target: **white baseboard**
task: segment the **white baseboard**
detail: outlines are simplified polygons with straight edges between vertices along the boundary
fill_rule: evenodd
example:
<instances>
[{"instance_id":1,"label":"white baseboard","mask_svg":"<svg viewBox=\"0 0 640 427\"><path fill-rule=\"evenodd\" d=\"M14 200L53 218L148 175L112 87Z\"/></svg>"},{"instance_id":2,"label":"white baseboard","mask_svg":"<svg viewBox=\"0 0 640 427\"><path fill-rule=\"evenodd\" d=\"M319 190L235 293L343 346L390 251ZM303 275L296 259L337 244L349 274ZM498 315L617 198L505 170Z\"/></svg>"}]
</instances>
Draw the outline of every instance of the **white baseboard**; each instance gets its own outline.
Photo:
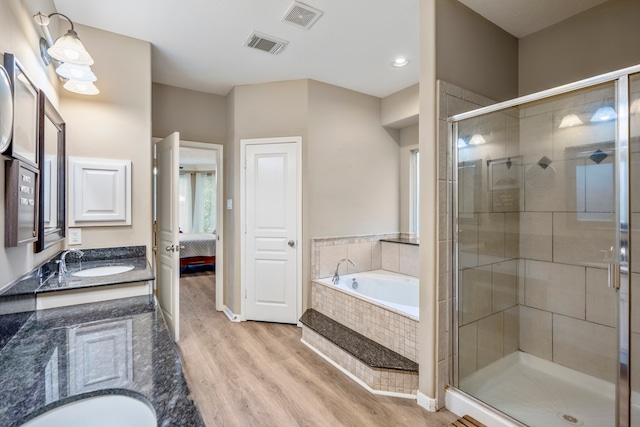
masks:
<instances>
[{"instance_id":1,"label":"white baseboard","mask_svg":"<svg viewBox=\"0 0 640 427\"><path fill-rule=\"evenodd\" d=\"M438 408L437 407L437 399L432 398L422 393L418 390L417 395L417 404L423 408L430 412L437 412Z\"/></svg>"},{"instance_id":2,"label":"white baseboard","mask_svg":"<svg viewBox=\"0 0 640 427\"><path fill-rule=\"evenodd\" d=\"M392 392L386 391L376 390L371 388L367 384L337 363L321 352L308 342L301 338L301 342L321 357L357 383L368 391L373 394L393 397L397 397L411 399L416 399L416 395L412 394Z\"/></svg>"},{"instance_id":3,"label":"white baseboard","mask_svg":"<svg viewBox=\"0 0 640 427\"><path fill-rule=\"evenodd\" d=\"M228 306L224 305L223 307L223 311L225 315L229 318L230 321L235 322L239 322L241 321L239 317L239 316L232 312L232 311Z\"/></svg>"}]
</instances>

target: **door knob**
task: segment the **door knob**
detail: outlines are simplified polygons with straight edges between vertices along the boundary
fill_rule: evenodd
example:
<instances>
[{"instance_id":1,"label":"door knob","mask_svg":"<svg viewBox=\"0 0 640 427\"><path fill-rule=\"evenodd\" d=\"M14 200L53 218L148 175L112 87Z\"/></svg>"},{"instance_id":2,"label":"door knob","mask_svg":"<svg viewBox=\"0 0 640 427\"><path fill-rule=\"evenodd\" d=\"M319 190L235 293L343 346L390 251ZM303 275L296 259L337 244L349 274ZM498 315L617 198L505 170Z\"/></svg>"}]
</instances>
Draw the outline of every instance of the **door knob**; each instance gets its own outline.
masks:
<instances>
[{"instance_id":1,"label":"door knob","mask_svg":"<svg viewBox=\"0 0 640 427\"><path fill-rule=\"evenodd\" d=\"M288 244L290 247L294 247L295 246L295 242L294 240L290 240L289 239Z\"/></svg>"},{"instance_id":2,"label":"door knob","mask_svg":"<svg viewBox=\"0 0 640 427\"><path fill-rule=\"evenodd\" d=\"M167 250L165 251L170 251L170 252L174 251L174 246L172 245L171 246L167 246L165 249Z\"/></svg>"}]
</instances>

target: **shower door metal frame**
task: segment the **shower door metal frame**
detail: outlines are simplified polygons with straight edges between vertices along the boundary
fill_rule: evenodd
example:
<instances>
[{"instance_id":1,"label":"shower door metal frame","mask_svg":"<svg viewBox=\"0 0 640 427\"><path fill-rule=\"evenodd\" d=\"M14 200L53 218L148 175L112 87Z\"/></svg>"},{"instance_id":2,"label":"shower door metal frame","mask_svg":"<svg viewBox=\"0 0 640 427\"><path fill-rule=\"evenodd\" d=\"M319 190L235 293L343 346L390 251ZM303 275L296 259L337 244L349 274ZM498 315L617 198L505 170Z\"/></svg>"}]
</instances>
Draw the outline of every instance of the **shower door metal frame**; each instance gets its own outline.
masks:
<instances>
[{"instance_id":1,"label":"shower door metal frame","mask_svg":"<svg viewBox=\"0 0 640 427\"><path fill-rule=\"evenodd\" d=\"M458 355L458 317L459 313L458 262L458 187L459 183L458 170L458 122L510 108L602 84L614 82L616 87L617 122L615 148L616 152L616 180L615 203L617 253L616 274L619 285L617 300L618 308L617 329L618 359L616 393L616 427L631 427L630 339L631 335L630 295L631 271L631 242L630 237L631 223L630 178L631 160L629 146L630 133L629 116L629 75L640 73L640 65L637 65L553 88L452 116L448 118L449 148L452 158L452 164L451 217L451 228L452 236L451 255L452 282L451 287L453 307L449 321L452 326L451 331L449 348L453 355ZM449 367L449 386L487 408L492 408L457 388L458 380L457 366L453 361ZM505 414L500 413L520 425L521 423Z\"/></svg>"}]
</instances>

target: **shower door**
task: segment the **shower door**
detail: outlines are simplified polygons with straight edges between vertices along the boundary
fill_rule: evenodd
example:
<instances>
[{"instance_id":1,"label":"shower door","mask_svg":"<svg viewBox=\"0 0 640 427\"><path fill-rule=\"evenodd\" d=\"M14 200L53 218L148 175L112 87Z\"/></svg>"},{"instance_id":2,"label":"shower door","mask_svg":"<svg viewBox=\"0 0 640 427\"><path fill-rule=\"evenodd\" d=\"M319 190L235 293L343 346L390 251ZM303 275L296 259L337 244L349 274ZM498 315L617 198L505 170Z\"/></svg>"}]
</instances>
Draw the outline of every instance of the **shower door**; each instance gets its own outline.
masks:
<instances>
[{"instance_id":1,"label":"shower door","mask_svg":"<svg viewBox=\"0 0 640 427\"><path fill-rule=\"evenodd\" d=\"M640 92L640 78L595 79L591 85L583 83L570 92L565 88L524 98L453 117L451 122L457 168L454 178L454 275L456 302L453 321L456 330L453 386L524 424L534 426L640 426L638 416L630 425L629 349L630 223L630 212L640 216L640 197L633 199L633 210L629 203L629 159L640 162L637 138L629 139L629 93ZM640 346L640 320L635 318L632 342ZM640 135L640 123L631 122L631 134ZM640 387L637 364L634 377L636 392ZM630 183L640 182L640 175L633 175Z\"/></svg>"},{"instance_id":2,"label":"shower door","mask_svg":"<svg viewBox=\"0 0 640 427\"><path fill-rule=\"evenodd\" d=\"M629 78L630 86L629 114L630 128L630 148L631 170L630 174L631 212L631 241L640 242L640 74L634 74ZM635 427L640 426L640 309L640 248L632 252L630 297L631 315L631 350L630 354L631 372L631 425Z\"/></svg>"}]
</instances>

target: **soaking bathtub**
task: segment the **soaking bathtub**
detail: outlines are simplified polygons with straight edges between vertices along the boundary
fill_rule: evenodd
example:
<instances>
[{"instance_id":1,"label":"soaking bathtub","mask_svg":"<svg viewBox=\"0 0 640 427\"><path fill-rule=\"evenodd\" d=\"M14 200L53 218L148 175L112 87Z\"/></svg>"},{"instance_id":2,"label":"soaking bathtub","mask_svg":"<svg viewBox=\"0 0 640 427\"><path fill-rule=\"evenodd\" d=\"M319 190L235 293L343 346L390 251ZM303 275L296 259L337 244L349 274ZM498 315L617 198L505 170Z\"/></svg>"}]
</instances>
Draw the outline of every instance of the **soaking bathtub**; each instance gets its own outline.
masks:
<instances>
[{"instance_id":1,"label":"soaking bathtub","mask_svg":"<svg viewBox=\"0 0 640 427\"><path fill-rule=\"evenodd\" d=\"M338 289L354 296L360 298L418 320L419 316L419 278L383 270L373 270L373 271L351 274L340 276L340 281L336 284L332 283L332 278L316 279L316 282Z\"/></svg>"}]
</instances>

